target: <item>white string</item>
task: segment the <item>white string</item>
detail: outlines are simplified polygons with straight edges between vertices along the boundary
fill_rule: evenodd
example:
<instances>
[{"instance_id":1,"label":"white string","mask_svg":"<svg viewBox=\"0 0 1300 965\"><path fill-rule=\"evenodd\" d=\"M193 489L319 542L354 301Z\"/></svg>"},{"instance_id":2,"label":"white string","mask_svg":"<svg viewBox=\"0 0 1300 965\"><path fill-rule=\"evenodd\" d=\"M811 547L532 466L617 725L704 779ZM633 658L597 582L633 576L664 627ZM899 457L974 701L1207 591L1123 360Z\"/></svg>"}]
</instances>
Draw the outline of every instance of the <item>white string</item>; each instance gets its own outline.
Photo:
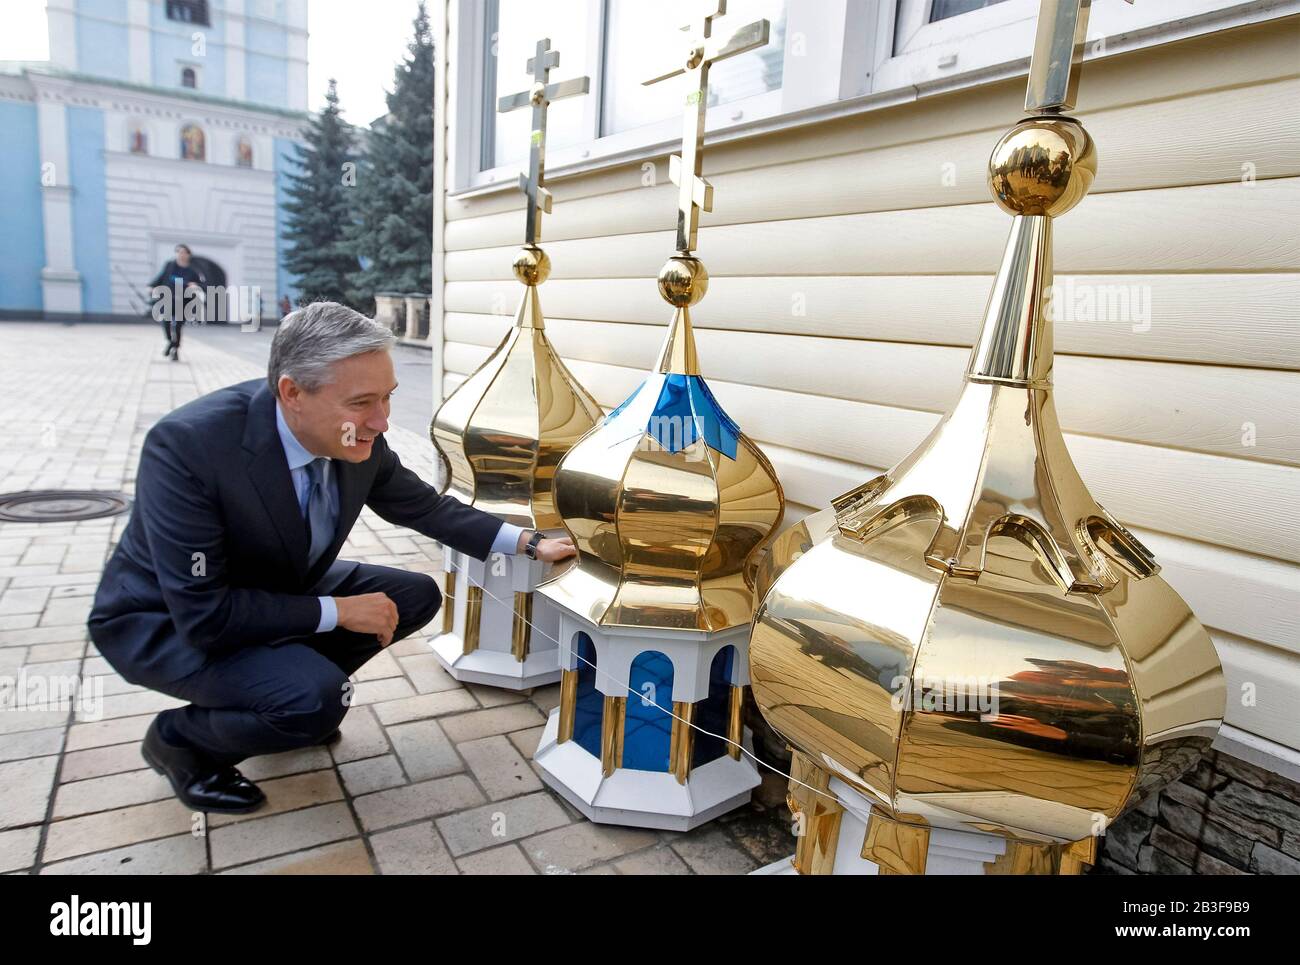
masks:
<instances>
[{"instance_id":1,"label":"white string","mask_svg":"<svg viewBox=\"0 0 1300 965\"><path fill-rule=\"evenodd\" d=\"M836 796L797 779L793 775L763 761L742 745L722 735L711 732L661 706L656 700L652 704L661 711L674 719L699 732L718 739L724 743L738 748L740 752L748 757L758 765L786 778L791 782L838 803ZM578 650L570 648L576 659L588 665L596 672L623 689L633 698L644 699L643 695L633 690L630 685L619 680L583 657ZM559 646L561 641L551 636L530 620L524 622L533 630ZM513 612L513 601L509 605L485 586L480 586L479 589L504 607L508 605Z\"/></svg>"}]
</instances>

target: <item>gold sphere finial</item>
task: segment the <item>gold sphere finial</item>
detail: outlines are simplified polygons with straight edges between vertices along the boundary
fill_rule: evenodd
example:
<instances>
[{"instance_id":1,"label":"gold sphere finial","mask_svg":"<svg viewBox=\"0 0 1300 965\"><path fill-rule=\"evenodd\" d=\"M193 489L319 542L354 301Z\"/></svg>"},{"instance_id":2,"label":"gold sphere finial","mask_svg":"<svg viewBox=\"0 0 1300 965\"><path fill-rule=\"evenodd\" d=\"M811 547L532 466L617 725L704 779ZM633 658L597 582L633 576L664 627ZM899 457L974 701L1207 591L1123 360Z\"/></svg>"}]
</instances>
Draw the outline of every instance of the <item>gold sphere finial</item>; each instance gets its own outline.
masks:
<instances>
[{"instance_id":1,"label":"gold sphere finial","mask_svg":"<svg viewBox=\"0 0 1300 965\"><path fill-rule=\"evenodd\" d=\"M1065 117L1038 117L1022 121L1001 138L992 153L989 163L989 187L998 205L1010 214L1059 216L1074 207L1087 193L1096 174L1097 162L1094 142L1080 123Z\"/></svg>"},{"instance_id":2,"label":"gold sphere finial","mask_svg":"<svg viewBox=\"0 0 1300 965\"><path fill-rule=\"evenodd\" d=\"M520 249L512 265L512 269L516 278L525 285L532 287L542 284L549 276L551 268L551 263L548 255L539 247L532 245L527 245Z\"/></svg>"},{"instance_id":3,"label":"gold sphere finial","mask_svg":"<svg viewBox=\"0 0 1300 965\"><path fill-rule=\"evenodd\" d=\"M707 292L709 275L702 262L692 256L678 254L669 259L661 269L658 275L658 287L663 298L675 307L687 307L698 303Z\"/></svg>"}]
</instances>

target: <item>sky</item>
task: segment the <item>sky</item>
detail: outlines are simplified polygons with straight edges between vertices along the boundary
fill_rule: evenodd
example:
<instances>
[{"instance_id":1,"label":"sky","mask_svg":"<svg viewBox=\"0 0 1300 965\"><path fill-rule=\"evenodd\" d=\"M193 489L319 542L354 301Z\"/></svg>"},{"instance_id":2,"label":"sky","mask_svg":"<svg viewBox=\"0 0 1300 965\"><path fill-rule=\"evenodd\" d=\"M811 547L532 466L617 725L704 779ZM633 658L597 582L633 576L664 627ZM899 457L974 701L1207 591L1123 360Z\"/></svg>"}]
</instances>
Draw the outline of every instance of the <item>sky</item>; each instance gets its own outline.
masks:
<instances>
[{"instance_id":1,"label":"sky","mask_svg":"<svg viewBox=\"0 0 1300 965\"><path fill-rule=\"evenodd\" d=\"M344 117L353 124L365 125L386 112L385 90L391 88L394 66L403 58L417 7L416 0L308 0L309 57L308 106L314 110L322 106L329 77L337 79ZM48 60L49 52L44 0L3 0L0 15L0 60Z\"/></svg>"}]
</instances>

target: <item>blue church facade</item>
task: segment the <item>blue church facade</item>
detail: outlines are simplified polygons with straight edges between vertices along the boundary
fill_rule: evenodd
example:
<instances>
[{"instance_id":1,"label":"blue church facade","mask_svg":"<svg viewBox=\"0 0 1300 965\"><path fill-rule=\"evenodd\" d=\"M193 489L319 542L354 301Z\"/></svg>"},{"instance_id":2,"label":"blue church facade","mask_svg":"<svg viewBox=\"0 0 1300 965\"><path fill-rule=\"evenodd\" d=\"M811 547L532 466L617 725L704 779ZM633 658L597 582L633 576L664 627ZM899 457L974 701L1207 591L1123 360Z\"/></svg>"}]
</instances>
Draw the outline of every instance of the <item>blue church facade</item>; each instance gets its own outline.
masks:
<instances>
[{"instance_id":1,"label":"blue church facade","mask_svg":"<svg viewBox=\"0 0 1300 965\"><path fill-rule=\"evenodd\" d=\"M148 283L179 242L190 246L211 285L224 285L231 293L231 304L209 304L210 320L243 318L254 305L270 317L280 296L296 297L293 279L284 268L283 209L287 179L307 116L307 0L48 0L50 61L0 64L0 203L5 225L0 237L0 317L137 317L145 312Z\"/></svg>"}]
</instances>

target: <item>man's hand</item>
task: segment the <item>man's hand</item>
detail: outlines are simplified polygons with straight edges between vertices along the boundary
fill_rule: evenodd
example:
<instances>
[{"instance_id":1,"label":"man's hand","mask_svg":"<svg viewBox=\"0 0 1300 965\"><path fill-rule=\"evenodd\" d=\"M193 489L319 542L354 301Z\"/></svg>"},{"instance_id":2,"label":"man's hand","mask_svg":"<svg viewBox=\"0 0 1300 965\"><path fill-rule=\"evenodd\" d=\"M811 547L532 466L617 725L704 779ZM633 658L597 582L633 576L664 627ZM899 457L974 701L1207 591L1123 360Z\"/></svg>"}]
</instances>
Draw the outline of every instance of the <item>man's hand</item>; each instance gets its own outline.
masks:
<instances>
[{"instance_id":1,"label":"man's hand","mask_svg":"<svg viewBox=\"0 0 1300 965\"><path fill-rule=\"evenodd\" d=\"M567 536L556 538L544 538L537 545L537 559L546 562L556 562L574 556L577 552L571 537ZM520 535L516 552L521 555L533 533L525 529Z\"/></svg>"},{"instance_id":2,"label":"man's hand","mask_svg":"<svg viewBox=\"0 0 1300 965\"><path fill-rule=\"evenodd\" d=\"M385 593L370 593L353 596L334 597L338 614L338 626L353 631L377 636L382 647L386 647L391 643L398 621L398 610L392 600Z\"/></svg>"}]
</instances>

